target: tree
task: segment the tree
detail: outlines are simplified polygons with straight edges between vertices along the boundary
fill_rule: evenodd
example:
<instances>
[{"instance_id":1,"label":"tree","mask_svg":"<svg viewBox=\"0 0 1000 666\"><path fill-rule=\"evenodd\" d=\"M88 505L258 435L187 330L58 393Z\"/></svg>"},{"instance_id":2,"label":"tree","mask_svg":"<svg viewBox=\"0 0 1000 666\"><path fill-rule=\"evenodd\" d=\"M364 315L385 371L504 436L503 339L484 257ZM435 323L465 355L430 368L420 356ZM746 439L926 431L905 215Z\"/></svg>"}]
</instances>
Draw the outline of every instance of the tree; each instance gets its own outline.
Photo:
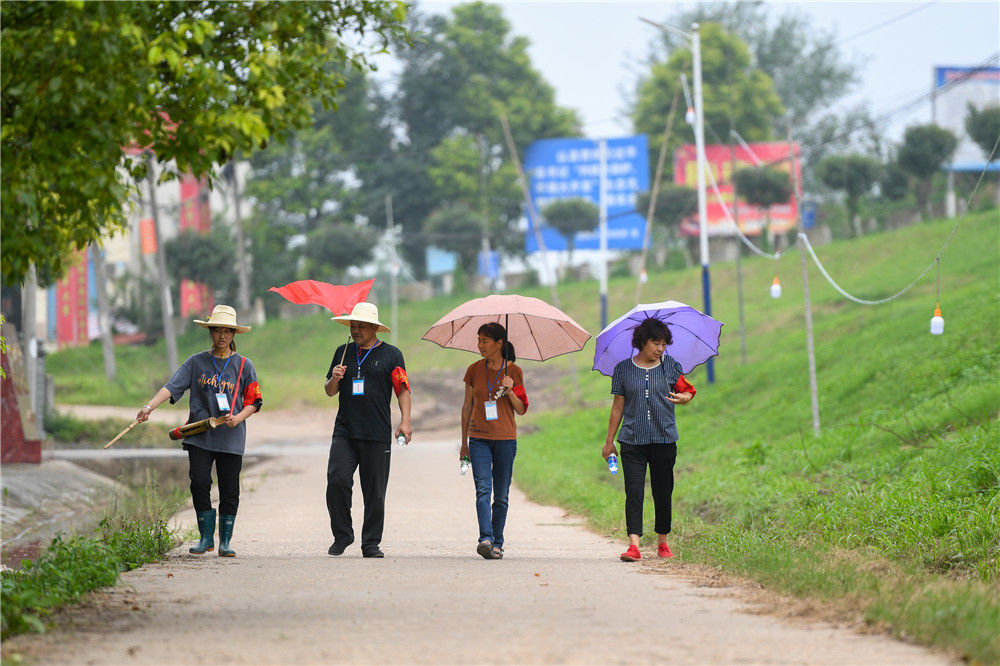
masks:
<instances>
[{"instance_id":1,"label":"tree","mask_svg":"<svg viewBox=\"0 0 1000 666\"><path fill-rule=\"evenodd\" d=\"M331 106L343 81L341 70L322 67L337 62L343 69L367 67L371 50L384 50L390 39L403 37L406 4L392 0L335 0L323 3L214 2L202 0L180 3L120 2L34 2L0 4L0 85L2 89L2 171L0 195L4 203L2 257L4 282L20 282L32 261L44 279L57 278L69 253L125 226L125 207L136 181L145 177L145 161L122 153L124 147L151 146L160 162L175 165L167 178L182 172L211 177L211 170L239 151L249 152L310 122L313 98ZM361 33L383 40L372 48L354 47L353 35Z\"/></svg>"},{"instance_id":2,"label":"tree","mask_svg":"<svg viewBox=\"0 0 1000 666\"><path fill-rule=\"evenodd\" d=\"M469 211L480 211L469 220L473 228L462 231L466 235L482 229L483 194L478 177L482 169L486 175L486 225L497 244L512 252L522 251L522 235L513 231L521 215L520 196L515 174L508 161L499 120L501 113L507 115L519 152L536 139L580 135L580 122L575 112L557 106L554 91L531 63L528 40L513 33L499 6L478 2L453 6L449 16L425 15L412 11L409 28L414 37L412 47L404 50L393 103L393 123L401 137L378 174L366 187L380 193L391 193L398 210L408 211L398 218L403 228L404 252L413 264L421 266L425 247L432 239L422 234L431 212L462 205ZM462 164L469 170L467 179L447 177L448 168Z\"/></svg>"},{"instance_id":3,"label":"tree","mask_svg":"<svg viewBox=\"0 0 1000 666\"><path fill-rule=\"evenodd\" d=\"M798 126L845 95L858 80L857 68L853 63L845 62L836 44L837 40L832 31L817 29L807 15L797 12L785 12L775 20L771 19L769 7L759 0L725 3L698 3L665 19L662 23L688 31L692 23L721 25L724 30L737 36L747 45L755 66L769 77L782 104L789 114L788 120ZM668 54L682 45L681 38L673 32L663 31L656 39ZM774 129L784 132L784 125Z\"/></svg>"},{"instance_id":4,"label":"tree","mask_svg":"<svg viewBox=\"0 0 1000 666\"><path fill-rule=\"evenodd\" d=\"M475 241L479 219L476 213L464 203L448 205L433 212L426 220L424 224L427 239L434 245L457 253L466 276L477 272L477 258L480 247Z\"/></svg>"},{"instance_id":5,"label":"tree","mask_svg":"<svg viewBox=\"0 0 1000 666\"><path fill-rule=\"evenodd\" d=\"M852 154L826 157L817 167L817 175L826 186L844 192L849 224L853 224L855 236L860 237L862 233L858 212L860 198L871 192L881 173L883 167L875 160L864 155Z\"/></svg>"},{"instance_id":6,"label":"tree","mask_svg":"<svg viewBox=\"0 0 1000 666\"><path fill-rule=\"evenodd\" d=\"M967 109L967 115L965 121L965 128L970 138L979 146L987 160L994 161L999 157L996 152L998 139L1000 141L1000 106L989 107L979 110L969 102Z\"/></svg>"},{"instance_id":7,"label":"tree","mask_svg":"<svg viewBox=\"0 0 1000 666\"><path fill-rule=\"evenodd\" d=\"M765 215L765 227L763 237L767 241L770 225L770 207L776 203L787 202L793 195L788 173L775 169L765 167L743 168L735 172L733 179L741 197L752 204L762 209Z\"/></svg>"},{"instance_id":8,"label":"tree","mask_svg":"<svg viewBox=\"0 0 1000 666\"><path fill-rule=\"evenodd\" d=\"M753 66L753 58L745 43L716 23L701 25L701 43L704 116L707 140L723 141L731 129L736 129L746 141L764 140L772 137L772 128L784 109L767 74ZM687 44L670 52L668 60L653 63L647 75L638 81L636 99L630 115L636 132L657 135L662 133L675 91L681 86L681 74L691 75L692 67L692 52ZM685 120L678 114L671 132L671 149L694 140Z\"/></svg>"},{"instance_id":9,"label":"tree","mask_svg":"<svg viewBox=\"0 0 1000 666\"><path fill-rule=\"evenodd\" d=\"M931 178L953 154L957 146L957 139L953 133L934 124L910 126L904 133L904 138L898 154L898 163L916 182L915 191L921 215L931 216L930 203Z\"/></svg>"},{"instance_id":10,"label":"tree","mask_svg":"<svg viewBox=\"0 0 1000 666\"><path fill-rule=\"evenodd\" d=\"M672 246L680 239L679 228L684 218L696 211L697 203L697 193L695 189L687 186L664 184L659 188L654 216L654 222L662 226L665 230ZM637 195L636 206L638 211L644 215L648 210L651 192L644 192Z\"/></svg>"},{"instance_id":11,"label":"tree","mask_svg":"<svg viewBox=\"0 0 1000 666\"><path fill-rule=\"evenodd\" d=\"M208 285L217 300L227 303L235 302L236 289L238 282L236 251L229 228L215 225L209 233L192 230L183 230L176 236L163 243L168 273L174 282L172 292L178 294L180 281L185 279Z\"/></svg>"},{"instance_id":12,"label":"tree","mask_svg":"<svg viewBox=\"0 0 1000 666\"><path fill-rule=\"evenodd\" d=\"M572 264L572 255L575 245L575 236L577 232L592 231L598 225L600 213L598 206L588 200L581 198L568 198L554 201L546 206L541 212L542 216L547 224L557 230L566 240L569 253L569 263Z\"/></svg>"}]
</instances>

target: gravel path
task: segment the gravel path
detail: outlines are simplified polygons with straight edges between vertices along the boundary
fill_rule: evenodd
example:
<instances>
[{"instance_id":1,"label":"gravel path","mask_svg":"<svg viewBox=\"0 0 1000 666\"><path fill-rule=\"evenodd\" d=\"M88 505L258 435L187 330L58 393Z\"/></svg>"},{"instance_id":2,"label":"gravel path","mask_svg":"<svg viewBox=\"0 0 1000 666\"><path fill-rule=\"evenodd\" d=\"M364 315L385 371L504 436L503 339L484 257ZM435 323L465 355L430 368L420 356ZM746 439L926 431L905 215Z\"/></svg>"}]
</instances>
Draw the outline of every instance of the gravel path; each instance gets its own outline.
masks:
<instances>
[{"instance_id":1,"label":"gravel path","mask_svg":"<svg viewBox=\"0 0 1000 666\"><path fill-rule=\"evenodd\" d=\"M4 656L17 651L36 664L305 664L328 663L395 664L655 664L947 664L948 658L904 643L822 623L788 620L749 611L733 588L697 587L671 571L673 562L654 560L628 565L617 560L622 545L592 534L560 509L531 503L516 489L512 493L504 561L486 561L474 554L476 527L472 478L458 476L454 433L420 434L409 447L394 447L382 560L362 559L357 542L339 559L326 555L331 539L324 500L327 432L298 437L287 453L244 472L244 490L233 542L236 559L188 555L186 543L163 562L124 574L118 587L91 595L87 603L61 615L60 628L40 636L20 636L3 643ZM360 534L360 493L355 485L355 529ZM251 424L251 446L268 428ZM188 528L194 524L192 509L177 516Z\"/></svg>"}]
</instances>

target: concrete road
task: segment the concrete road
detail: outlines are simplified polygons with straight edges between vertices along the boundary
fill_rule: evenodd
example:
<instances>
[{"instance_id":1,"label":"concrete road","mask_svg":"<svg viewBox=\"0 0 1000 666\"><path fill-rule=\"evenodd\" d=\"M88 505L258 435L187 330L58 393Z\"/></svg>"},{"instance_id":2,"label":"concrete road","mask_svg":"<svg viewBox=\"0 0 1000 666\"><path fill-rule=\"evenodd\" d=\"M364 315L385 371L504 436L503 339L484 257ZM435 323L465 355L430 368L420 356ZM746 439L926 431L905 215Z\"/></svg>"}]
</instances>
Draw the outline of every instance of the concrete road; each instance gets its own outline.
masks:
<instances>
[{"instance_id":1,"label":"concrete road","mask_svg":"<svg viewBox=\"0 0 1000 666\"><path fill-rule=\"evenodd\" d=\"M652 561L628 565L617 560L623 545L592 534L558 508L536 505L513 490L503 561L487 561L474 554L477 533L472 478L459 476L453 435L432 440L419 435L409 447L394 447L382 560L362 559L357 542L339 559L326 555L331 538L325 504L326 439L299 440L293 450L243 473L244 491L233 542L237 558L188 555L186 543L163 562L124 574L118 587L91 595L86 604L61 616L62 627L42 636L20 636L3 643L5 657L17 651L36 664L890 664L952 664L947 657L880 636L862 635L845 628L748 613L733 589L697 587L671 573L671 563L644 552ZM361 499L355 484L355 529L360 535ZM178 517L193 526L193 510Z\"/></svg>"}]
</instances>

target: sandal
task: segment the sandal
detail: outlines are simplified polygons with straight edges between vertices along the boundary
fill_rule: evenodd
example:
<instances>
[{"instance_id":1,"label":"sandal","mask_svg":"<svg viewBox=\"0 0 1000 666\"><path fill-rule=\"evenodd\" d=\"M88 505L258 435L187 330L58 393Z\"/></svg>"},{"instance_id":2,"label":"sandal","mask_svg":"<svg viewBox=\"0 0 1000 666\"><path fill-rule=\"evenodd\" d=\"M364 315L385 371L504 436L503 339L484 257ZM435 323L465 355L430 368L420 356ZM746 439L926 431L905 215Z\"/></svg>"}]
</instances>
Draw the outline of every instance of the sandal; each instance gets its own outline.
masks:
<instances>
[{"instance_id":1,"label":"sandal","mask_svg":"<svg viewBox=\"0 0 1000 666\"><path fill-rule=\"evenodd\" d=\"M485 559L494 559L494 554L496 550L489 541L484 540L478 544L476 551L481 556Z\"/></svg>"},{"instance_id":2,"label":"sandal","mask_svg":"<svg viewBox=\"0 0 1000 666\"><path fill-rule=\"evenodd\" d=\"M492 559L503 559L503 549L498 546L493 546L492 551Z\"/></svg>"}]
</instances>

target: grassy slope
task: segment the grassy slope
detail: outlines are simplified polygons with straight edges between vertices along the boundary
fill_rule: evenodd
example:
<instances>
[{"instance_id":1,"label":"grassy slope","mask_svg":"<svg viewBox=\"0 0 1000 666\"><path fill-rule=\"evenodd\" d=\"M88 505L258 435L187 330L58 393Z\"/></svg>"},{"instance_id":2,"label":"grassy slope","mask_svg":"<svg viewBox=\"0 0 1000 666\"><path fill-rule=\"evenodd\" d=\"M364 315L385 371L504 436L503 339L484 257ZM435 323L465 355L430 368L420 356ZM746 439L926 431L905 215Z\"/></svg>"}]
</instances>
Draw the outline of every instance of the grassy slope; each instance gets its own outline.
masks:
<instances>
[{"instance_id":1,"label":"grassy slope","mask_svg":"<svg viewBox=\"0 0 1000 666\"><path fill-rule=\"evenodd\" d=\"M828 600L929 644L954 648L975 660L992 663L1000 660L997 644L1000 523L998 428L1000 227L996 210L965 218L941 259L941 303L947 326L943 337L927 333L936 295L933 270L904 296L882 306L859 306L838 295L809 263L822 434L812 436L799 253L791 251L777 262L750 258L743 262L748 361L741 364L735 265L719 263L712 268L713 314L726 323L713 386L706 383L703 368L688 376L700 391L695 401L678 414L681 434L673 541L682 560L706 563L754 578L785 593ZM621 480L609 478L598 456L607 426L608 378L589 372L591 343L582 354L546 362L578 371L577 383L562 379L567 393L579 392L571 420L536 403L525 422L541 428L522 439L515 478L534 497L585 514L595 530L622 534ZM346 330L321 315L272 322L239 339L240 349L256 360L269 407L325 404L319 385L334 347L346 338ZM827 269L849 293L869 300L886 296L909 284L932 261L954 224L940 221L817 249ZM49 369L56 377L57 401L141 405L167 376L163 344L117 351L121 383L108 387L102 378L99 345L49 356ZM418 339L430 324L466 298L459 296L400 306L400 341L417 391L424 371L441 369L459 371L473 356L444 350ZM699 270L653 273L641 301L673 299L701 305ZM599 329L596 288L593 282L560 286L560 305L589 331ZM611 280L608 309L612 318L633 305L634 281ZM205 332L196 328L181 339L181 357L207 345ZM776 271L785 289L781 300L769 299L768 287ZM547 288L521 291L548 300Z\"/></svg>"}]
</instances>

